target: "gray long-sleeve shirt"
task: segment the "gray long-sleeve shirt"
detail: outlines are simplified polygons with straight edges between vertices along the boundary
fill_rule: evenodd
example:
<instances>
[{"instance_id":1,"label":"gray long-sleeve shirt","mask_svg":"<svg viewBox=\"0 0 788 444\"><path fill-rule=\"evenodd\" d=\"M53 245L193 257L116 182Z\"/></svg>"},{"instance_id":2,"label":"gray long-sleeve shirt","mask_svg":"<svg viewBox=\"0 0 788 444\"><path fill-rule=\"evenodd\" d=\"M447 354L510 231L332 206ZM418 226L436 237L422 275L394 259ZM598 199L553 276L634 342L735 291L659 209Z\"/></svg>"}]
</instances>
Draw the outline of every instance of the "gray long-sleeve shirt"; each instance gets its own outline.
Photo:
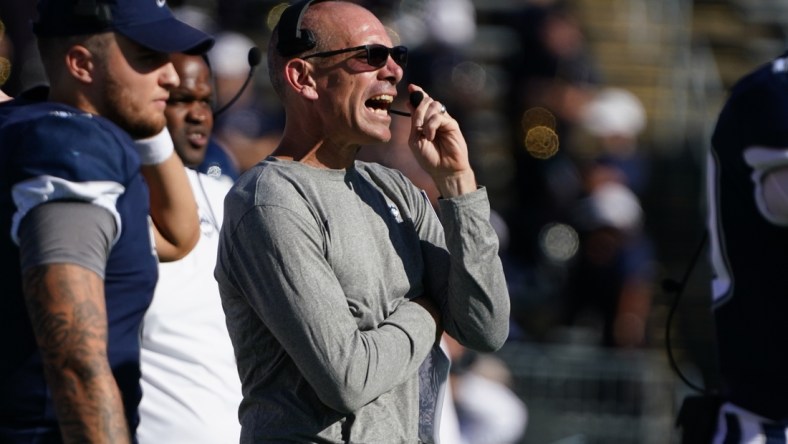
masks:
<instances>
[{"instance_id":1,"label":"gray long-sleeve shirt","mask_svg":"<svg viewBox=\"0 0 788 444\"><path fill-rule=\"evenodd\" d=\"M418 368L435 342L435 323L427 311L409 299L421 296L432 297L440 307L444 329L467 347L488 352L501 346L508 335L509 300L494 231L489 222L489 203L484 189L440 202L441 221L424 195L397 171L361 161L346 170L315 169L300 163L270 158L241 177L225 200L225 217L215 272L236 354L244 398L240 408L243 443L296 441L330 443L409 443L418 441L419 391Z\"/></svg>"}]
</instances>

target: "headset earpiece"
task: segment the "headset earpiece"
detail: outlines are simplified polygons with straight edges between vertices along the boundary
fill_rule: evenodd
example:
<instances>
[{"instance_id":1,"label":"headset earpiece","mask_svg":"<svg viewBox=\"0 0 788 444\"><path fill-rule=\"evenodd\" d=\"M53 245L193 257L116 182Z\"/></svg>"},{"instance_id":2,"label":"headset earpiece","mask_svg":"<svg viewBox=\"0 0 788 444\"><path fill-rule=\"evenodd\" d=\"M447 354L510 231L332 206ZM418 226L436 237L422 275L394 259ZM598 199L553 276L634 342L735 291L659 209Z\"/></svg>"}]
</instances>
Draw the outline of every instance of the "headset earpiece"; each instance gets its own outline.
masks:
<instances>
[{"instance_id":1,"label":"headset earpiece","mask_svg":"<svg viewBox=\"0 0 788 444\"><path fill-rule=\"evenodd\" d=\"M33 23L33 29L36 34L43 35L56 35L72 26L78 26L82 28L88 28L96 33L107 29L112 24L112 11L110 5L104 1L98 0L72 0L71 4L64 5L67 9L63 11L66 18L60 15L56 16L49 15L40 17L37 21Z\"/></svg>"},{"instance_id":2,"label":"headset earpiece","mask_svg":"<svg viewBox=\"0 0 788 444\"><path fill-rule=\"evenodd\" d=\"M276 49L280 55L286 57L301 53L313 48L317 45L313 32L308 29L303 29L300 27L303 16L307 8L315 0L302 0L287 7L282 14L279 22L277 35L278 40Z\"/></svg>"},{"instance_id":3,"label":"headset earpiece","mask_svg":"<svg viewBox=\"0 0 788 444\"><path fill-rule=\"evenodd\" d=\"M112 14L109 4L101 2L101 4L95 0L78 0L73 8L74 15L80 18L80 20L93 21L102 25L105 26L112 22Z\"/></svg>"}]
</instances>

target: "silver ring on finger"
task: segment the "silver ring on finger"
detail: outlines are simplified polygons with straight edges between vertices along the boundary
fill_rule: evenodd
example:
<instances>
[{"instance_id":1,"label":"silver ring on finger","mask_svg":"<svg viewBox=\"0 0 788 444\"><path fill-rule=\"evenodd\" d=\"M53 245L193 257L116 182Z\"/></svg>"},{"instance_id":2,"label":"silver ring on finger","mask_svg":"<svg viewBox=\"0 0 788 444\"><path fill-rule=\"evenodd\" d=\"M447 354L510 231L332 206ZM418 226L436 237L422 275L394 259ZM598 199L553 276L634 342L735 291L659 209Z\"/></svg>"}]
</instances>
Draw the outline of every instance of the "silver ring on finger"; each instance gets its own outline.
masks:
<instances>
[{"instance_id":1,"label":"silver ring on finger","mask_svg":"<svg viewBox=\"0 0 788 444\"><path fill-rule=\"evenodd\" d=\"M441 107L439 111L440 114L445 114L447 110L445 105L443 104L441 104Z\"/></svg>"}]
</instances>

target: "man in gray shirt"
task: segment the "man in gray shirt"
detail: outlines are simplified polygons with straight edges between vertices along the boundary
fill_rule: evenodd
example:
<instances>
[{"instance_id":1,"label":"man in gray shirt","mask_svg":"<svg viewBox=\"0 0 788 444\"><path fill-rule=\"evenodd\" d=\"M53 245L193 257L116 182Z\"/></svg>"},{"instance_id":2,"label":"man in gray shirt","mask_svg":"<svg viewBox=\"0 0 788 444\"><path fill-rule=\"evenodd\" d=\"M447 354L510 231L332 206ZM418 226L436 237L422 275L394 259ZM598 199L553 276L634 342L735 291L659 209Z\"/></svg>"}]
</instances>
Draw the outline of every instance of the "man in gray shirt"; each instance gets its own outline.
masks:
<instances>
[{"instance_id":1,"label":"man in gray shirt","mask_svg":"<svg viewBox=\"0 0 788 444\"><path fill-rule=\"evenodd\" d=\"M490 352L502 346L508 335L509 301L495 233L489 221L489 204L485 189L477 186L459 126L442 105L411 84L408 92L420 92L424 97L412 111L410 145L441 193L440 219L424 194L398 171L354 159L361 145L385 142L391 137L389 108L407 61L407 49L393 45L383 25L370 11L347 1L296 3L286 11L273 35L268 54L271 79L288 115L282 140L271 156L244 174L228 194L215 274L217 278L242 381L244 398L240 408L241 442L406 443L432 440L419 430L434 401L424 395L431 390L420 377L420 367L432 353L443 330L471 349Z\"/></svg>"}]
</instances>

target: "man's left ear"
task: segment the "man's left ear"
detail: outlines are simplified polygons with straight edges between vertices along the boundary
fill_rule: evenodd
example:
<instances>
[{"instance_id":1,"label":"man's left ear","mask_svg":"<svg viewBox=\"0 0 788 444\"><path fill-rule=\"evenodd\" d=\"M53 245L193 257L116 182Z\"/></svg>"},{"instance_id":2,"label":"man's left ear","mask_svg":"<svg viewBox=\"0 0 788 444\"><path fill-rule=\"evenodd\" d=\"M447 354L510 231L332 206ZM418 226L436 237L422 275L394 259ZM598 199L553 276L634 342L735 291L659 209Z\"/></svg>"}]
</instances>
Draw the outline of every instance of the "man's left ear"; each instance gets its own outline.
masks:
<instances>
[{"instance_id":1,"label":"man's left ear","mask_svg":"<svg viewBox=\"0 0 788 444\"><path fill-rule=\"evenodd\" d=\"M288 85L298 93L306 98L313 100L318 98L316 87L316 83L312 75L312 67L308 62L301 59L295 59L289 60L285 66L285 79Z\"/></svg>"},{"instance_id":2,"label":"man's left ear","mask_svg":"<svg viewBox=\"0 0 788 444\"><path fill-rule=\"evenodd\" d=\"M65 61L67 70L72 77L83 83L89 83L93 81L93 73L95 66L92 53L85 47L81 45L74 45L66 52Z\"/></svg>"}]
</instances>

